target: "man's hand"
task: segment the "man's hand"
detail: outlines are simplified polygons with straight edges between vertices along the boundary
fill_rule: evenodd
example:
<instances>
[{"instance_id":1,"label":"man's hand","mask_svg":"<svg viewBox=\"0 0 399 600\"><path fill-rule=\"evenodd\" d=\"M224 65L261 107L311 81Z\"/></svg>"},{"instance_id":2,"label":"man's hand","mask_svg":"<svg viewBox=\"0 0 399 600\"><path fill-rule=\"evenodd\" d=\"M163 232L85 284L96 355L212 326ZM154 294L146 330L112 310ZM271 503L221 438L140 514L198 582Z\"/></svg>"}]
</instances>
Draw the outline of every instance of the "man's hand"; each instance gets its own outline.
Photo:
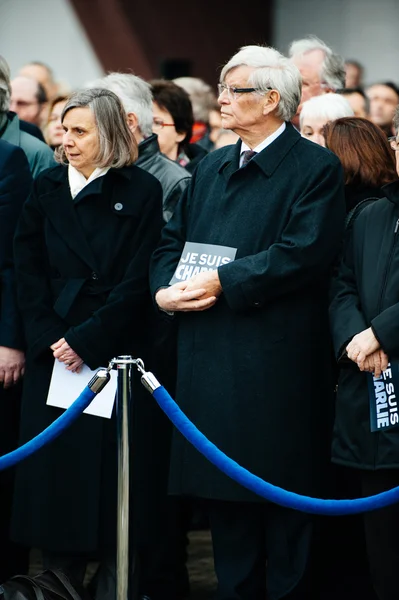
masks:
<instances>
[{"instance_id":1,"label":"man's hand","mask_svg":"<svg viewBox=\"0 0 399 600\"><path fill-rule=\"evenodd\" d=\"M82 370L83 361L69 345L65 340L65 338L62 338L55 343L50 347L53 351L53 356L61 362L63 362L68 370L74 372L78 373Z\"/></svg>"},{"instance_id":2,"label":"man's hand","mask_svg":"<svg viewBox=\"0 0 399 600\"><path fill-rule=\"evenodd\" d=\"M380 348L380 345L371 328L369 328L354 336L352 340L346 348L347 354L350 359L358 364L359 368L364 366L365 359L371 354Z\"/></svg>"},{"instance_id":3,"label":"man's hand","mask_svg":"<svg viewBox=\"0 0 399 600\"><path fill-rule=\"evenodd\" d=\"M218 297L210 295L205 287L196 287L187 290L188 285L192 280L186 281L177 283L167 288L160 289L156 294L155 299L160 308L168 312L177 312L202 311L212 307L216 302Z\"/></svg>"},{"instance_id":4,"label":"man's hand","mask_svg":"<svg viewBox=\"0 0 399 600\"><path fill-rule=\"evenodd\" d=\"M207 291L201 298L219 297L222 293L222 289L219 278L218 271L214 270L215 271L205 271L198 274L194 276L186 282L187 286L185 289L186 292L196 289L203 289Z\"/></svg>"},{"instance_id":5,"label":"man's hand","mask_svg":"<svg viewBox=\"0 0 399 600\"><path fill-rule=\"evenodd\" d=\"M23 376L25 368L25 355L21 350L0 346L0 381L3 385L4 389L10 388L12 385L17 383L19 379Z\"/></svg>"},{"instance_id":6,"label":"man's hand","mask_svg":"<svg viewBox=\"0 0 399 600\"><path fill-rule=\"evenodd\" d=\"M376 378L380 377L381 373L387 369L389 361L388 357L383 350L379 349L374 352L367 357L361 366L359 364L359 368L361 371L365 371L373 373Z\"/></svg>"}]
</instances>

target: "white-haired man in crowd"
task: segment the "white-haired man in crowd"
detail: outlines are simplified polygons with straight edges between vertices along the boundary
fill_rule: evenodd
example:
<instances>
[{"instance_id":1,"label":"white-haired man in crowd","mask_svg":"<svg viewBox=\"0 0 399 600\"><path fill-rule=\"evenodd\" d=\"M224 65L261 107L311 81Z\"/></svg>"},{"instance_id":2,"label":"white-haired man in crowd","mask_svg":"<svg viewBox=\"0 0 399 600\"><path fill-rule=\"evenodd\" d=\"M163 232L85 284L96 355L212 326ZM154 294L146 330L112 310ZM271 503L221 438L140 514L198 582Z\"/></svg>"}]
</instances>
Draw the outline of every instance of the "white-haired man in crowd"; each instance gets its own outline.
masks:
<instances>
[{"instance_id":1,"label":"white-haired man in crowd","mask_svg":"<svg viewBox=\"0 0 399 600\"><path fill-rule=\"evenodd\" d=\"M329 122L341 118L354 116L354 112L348 101L342 95L334 94L327 94L329 95L317 96L312 98L304 103L300 115L300 132L302 136L320 145L325 147L325 140L323 130L324 126Z\"/></svg>"},{"instance_id":2,"label":"white-haired man in crowd","mask_svg":"<svg viewBox=\"0 0 399 600\"><path fill-rule=\"evenodd\" d=\"M294 125L298 128L299 120L299 116L303 103L312 97L334 92L341 88L345 87L345 72L344 61L342 57L334 52L330 47L321 40L315 36L310 36L306 38L293 41L289 50L289 55L292 61L300 71L302 79L302 91L301 100L296 114L293 120Z\"/></svg>"},{"instance_id":3,"label":"white-haired man in crowd","mask_svg":"<svg viewBox=\"0 0 399 600\"><path fill-rule=\"evenodd\" d=\"M96 87L105 88L115 93L121 101L126 112L129 127L133 133L139 148L139 157L135 164L154 175L160 182L163 190L163 210L164 220L168 221L172 215L175 207L183 192L189 183L192 176L185 169L161 153L158 142L157 135L153 133L153 99L150 84L134 74L110 73L105 77L89 83L87 87Z\"/></svg>"},{"instance_id":4,"label":"white-haired man in crowd","mask_svg":"<svg viewBox=\"0 0 399 600\"><path fill-rule=\"evenodd\" d=\"M340 247L345 213L342 170L338 157L303 138L291 124L301 98L301 75L293 63L271 47L249 46L242 48L222 69L219 86L222 126L239 134L238 143L211 152L198 165L192 182L179 203L172 220L165 225L160 245L153 255L151 286L156 303L178 325L178 370L176 400L193 423L229 457L265 480L295 492L312 495L320 493L320 477L329 461L329 407L332 400L332 380L327 307L327 286L331 266ZM312 516L269 503L237 484L215 468L177 433L173 440L169 490L174 494L201 498L208 510L218 585L217 600L308 600L314 597L308 568L313 526Z\"/></svg>"}]
</instances>

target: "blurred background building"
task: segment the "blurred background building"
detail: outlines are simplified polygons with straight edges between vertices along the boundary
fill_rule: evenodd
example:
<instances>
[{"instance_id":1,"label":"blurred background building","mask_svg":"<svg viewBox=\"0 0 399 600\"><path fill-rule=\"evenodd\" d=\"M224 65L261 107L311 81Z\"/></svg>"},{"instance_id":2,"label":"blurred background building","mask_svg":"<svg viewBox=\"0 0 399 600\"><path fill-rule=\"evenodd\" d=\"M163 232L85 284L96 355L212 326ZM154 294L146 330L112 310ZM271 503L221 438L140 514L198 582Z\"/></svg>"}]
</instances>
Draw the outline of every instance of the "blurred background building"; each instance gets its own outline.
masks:
<instances>
[{"instance_id":1,"label":"blurred background building","mask_svg":"<svg viewBox=\"0 0 399 600\"><path fill-rule=\"evenodd\" d=\"M161 76L168 78L189 75L202 78L215 86L220 68L240 46L253 43L270 44L286 54L290 41L314 33L347 59L357 60L365 66L365 84L389 79L399 83L399 72L396 58L399 16L399 0L263 0L253 0L239 4L231 1L220 3L213 0L171 0L167 3L162 0L151 0L136 2L129 0L0 0L0 52L10 64L12 76L16 75L20 67L30 61L42 61L53 68L56 80L72 89L98 77L111 70L131 71L147 79Z\"/></svg>"}]
</instances>

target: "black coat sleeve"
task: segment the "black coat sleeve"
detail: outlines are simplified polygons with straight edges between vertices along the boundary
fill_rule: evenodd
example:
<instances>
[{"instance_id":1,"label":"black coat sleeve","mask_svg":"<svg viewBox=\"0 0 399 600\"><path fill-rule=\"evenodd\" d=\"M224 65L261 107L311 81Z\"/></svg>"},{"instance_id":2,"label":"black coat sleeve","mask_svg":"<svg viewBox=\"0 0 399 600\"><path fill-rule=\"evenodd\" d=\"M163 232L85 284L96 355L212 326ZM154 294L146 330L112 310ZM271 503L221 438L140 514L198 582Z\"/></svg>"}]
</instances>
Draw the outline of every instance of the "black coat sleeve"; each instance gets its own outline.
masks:
<instances>
[{"instance_id":1,"label":"black coat sleeve","mask_svg":"<svg viewBox=\"0 0 399 600\"><path fill-rule=\"evenodd\" d=\"M76 326L69 328L65 335L65 339L71 347L83 360L89 367L93 369L105 364L116 355L121 354L121 345L122 341L130 340L130 352L141 354L146 325L145 317L151 298L149 291L149 268L150 258L159 240L163 223L162 216L162 189L159 183L154 180L153 190L146 198L139 223L131 242L131 255L123 278L111 291L105 304L88 319Z\"/></svg>"},{"instance_id":2,"label":"black coat sleeve","mask_svg":"<svg viewBox=\"0 0 399 600\"><path fill-rule=\"evenodd\" d=\"M48 350L50 346L64 336L68 326L55 312L53 308L54 302L45 266L48 262L44 236L44 227L45 217L40 208L37 200L40 177L34 181L32 192L25 204L18 225L14 243L14 249L18 302L23 318L26 339L29 351L36 355Z\"/></svg>"},{"instance_id":3,"label":"black coat sleeve","mask_svg":"<svg viewBox=\"0 0 399 600\"><path fill-rule=\"evenodd\" d=\"M323 163L314 165L312 176L304 187L303 191L292 207L290 217L280 239L266 250L254 255L243 257L218 268L219 276L225 298L231 309L238 311L254 307L261 307L269 301L304 287L328 270L339 250L344 225L345 211L342 168L338 160L326 161L323 156Z\"/></svg>"},{"instance_id":4,"label":"black coat sleeve","mask_svg":"<svg viewBox=\"0 0 399 600\"><path fill-rule=\"evenodd\" d=\"M382 312L370 322L375 335L385 353L391 357L397 359L399 358L399 303L396 303Z\"/></svg>"},{"instance_id":5,"label":"black coat sleeve","mask_svg":"<svg viewBox=\"0 0 399 600\"><path fill-rule=\"evenodd\" d=\"M355 245L354 236L354 232L350 232L346 237L339 265L337 270L332 279L330 289L330 305L329 309L330 323L335 353L338 360L340 359L345 351L346 346L355 335L368 328L367 321L361 310L361 304L358 292L354 270L354 249Z\"/></svg>"},{"instance_id":6,"label":"black coat sleeve","mask_svg":"<svg viewBox=\"0 0 399 600\"><path fill-rule=\"evenodd\" d=\"M185 190L175 209L173 216L163 229L161 241L158 247L155 251L152 257L150 269L150 279L151 291L154 297L159 288L164 287L168 287L173 275L179 260L186 241L186 221L189 209L192 187L195 182L195 174L189 185Z\"/></svg>"},{"instance_id":7,"label":"black coat sleeve","mask_svg":"<svg viewBox=\"0 0 399 600\"><path fill-rule=\"evenodd\" d=\"M24 341L22 321L17 306L13 252L13 238L22 207L29 194L32 183L32 178L28 162L24 152L19 148L8 145L4 151L5 159L0 168L0 277L1 281L0 316L0 346L12 348L23 349Z\"/></svg>"}]
</instances>

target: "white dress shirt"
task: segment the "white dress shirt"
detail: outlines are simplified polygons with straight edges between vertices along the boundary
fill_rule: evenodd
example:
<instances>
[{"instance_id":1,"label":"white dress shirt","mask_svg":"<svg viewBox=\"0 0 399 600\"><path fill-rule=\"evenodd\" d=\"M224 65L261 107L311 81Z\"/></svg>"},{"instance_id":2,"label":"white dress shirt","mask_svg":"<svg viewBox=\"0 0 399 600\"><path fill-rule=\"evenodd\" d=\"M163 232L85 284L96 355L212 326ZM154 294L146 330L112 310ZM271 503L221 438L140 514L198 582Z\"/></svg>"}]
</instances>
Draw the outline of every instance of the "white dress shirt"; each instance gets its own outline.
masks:
<instances>
[{"instance_id":1,"label":"white dress shirt","mask_svg":"<svg viewBox=\"0 0 399 600\"><path fill-rule=\"evenodd\" d=\"M105 175L111 167L96 168L87 180L83 174L76 169L76 168L69 164L68 167L68 177L70 190L73 200L83 188L97 178Z\"/></svg>"},{"instance_id":2,"label":"white dress shirt","mask_svg":"<svg viewBox=\"0 0 399 600\"><path fill-rule=\"evenodd\" d=\"M240 162L240 168L243 161L243 152L250 150L252 150L257 153L261 152L263 150L273 142L283 133L286 128L286 124L284 121L281 126L272 134L263 140L259 145L252 149L244 142L241 143Z\"/></svg>"}]
</instances>

